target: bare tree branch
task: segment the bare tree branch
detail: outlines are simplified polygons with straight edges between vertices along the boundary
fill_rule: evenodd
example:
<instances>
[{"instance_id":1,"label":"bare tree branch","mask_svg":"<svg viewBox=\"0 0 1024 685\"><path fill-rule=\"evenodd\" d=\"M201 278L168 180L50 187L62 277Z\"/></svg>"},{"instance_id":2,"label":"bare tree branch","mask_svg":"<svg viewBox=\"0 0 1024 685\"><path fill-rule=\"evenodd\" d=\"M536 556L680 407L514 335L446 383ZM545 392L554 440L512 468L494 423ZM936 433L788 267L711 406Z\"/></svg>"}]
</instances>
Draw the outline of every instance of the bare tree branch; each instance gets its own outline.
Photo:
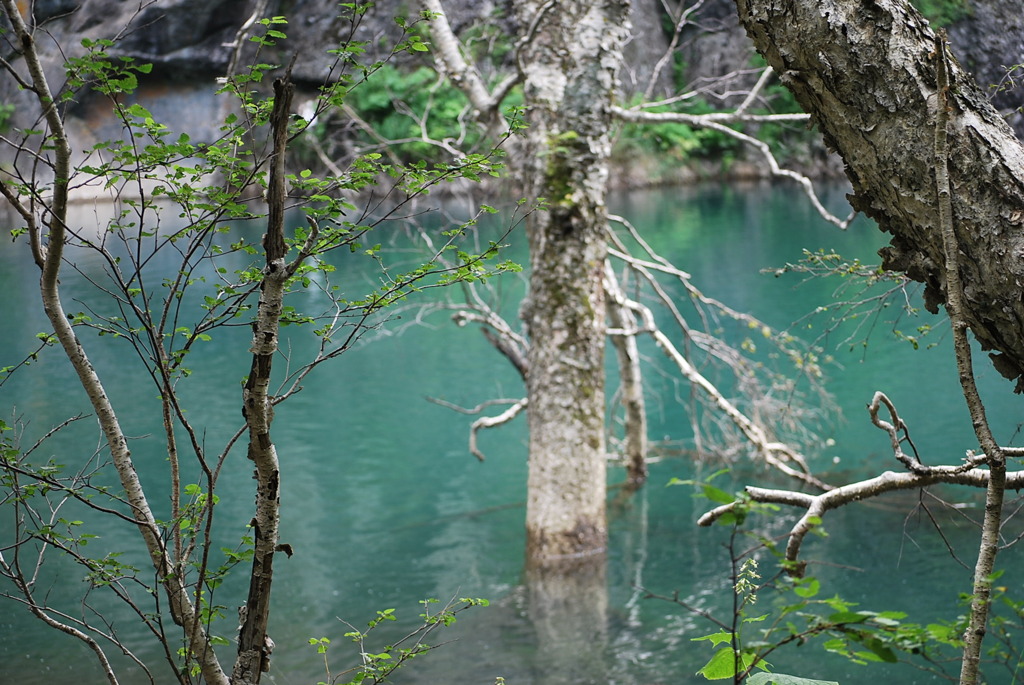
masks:
<instances>
[{"instance_id":1,"label":"bare tree branch","mask_svg":"<svg viewBox=\"0 0 1024 685\"><path fill-rule=\"evenodd\" d=\"M990 488L991 471L977 466L991 461L987 456L968 454L963 464L926 466L916 454L912 459L902 451L901 443L907 439L898 437L898 431L906 431L906 425L900 417L891 401L883 393L876 393L868 408L873 424L889 435L894 457L909 470L905 474L887 471L876 477L840 486L818 495L786 490L768 489L749 486L744 491L750 499L757 502L768 502L804 508L806 512L792 528L786 550L786 559L793 564L793 572L799 575L803 573L804 563L799 561L799 552L803 539L810 530L821 524L825 513L838 507L896 490L918 489L939 483L965 485L980 488ZM741 499L709 511L700 517L697 524L708 527L724 514L744 504ZM1024 486L1024 470L1006 474L1004 488L1017 489ZM883 405L890 412L891 422L878 418L878 411Z\"/></svg>"},{"instance_id":2,"label":"bare tree branch","mask_svg":"<svg viewBox=\"0 0 1024 685\"><path fill-rule=\"evenodd\" d=\"M831 487L811 474L802 455L787 444L770 439L764 428L744 414L731 402L681 354L665 333L656 325L652 311L644 305L624 297L622 293L612 288L607 290L609 299L614 299L617 304L632 311L639 317L640 323L637 329L629 331L608 331L615 334L630 335L645 333L651 335L656 344L675 364L684 377L703 392L718 409L734 423L752 444L765 461L785 474L826 491ZM611 269L610 264L606 263L606 273ZM797 468L791 467L788 462L796 464Z\"/></svg>"},{"instance_id":3,"label":"bare tree branch","mask_svg":"<svg viewBox=\"0 0 1024 685\"><path fill-rule=\"evenodd\" d=\"M439 71L447 76L455 86L465 94L482 117L489 118L494 112L500 101L492 98L478 70L465 59L461 44L452 30L446 14L440 0L420 0L424 10L429 13L429 20L432 32L433 45L438 49L435 55L438 59Z\"/></svg>"},{"instance_id":4,"label":"bare tree branch","mask_svg":"<svg viewBox=\"0 0 1024 685\"><path fill-rule=\"evenodd\" d=\"M754 115L729 113L718 113L698 115L670 112L648 112L637 108L627 109L620 107L612 107L613 114L621 120L636 123L682 123L695 127L711 129L736 139L756 149L768 165L769 170L773 176L786 178L796 182L801 188L821 217L841 229L846 229L855 217L855 212L850 214L846 219L840 219L827 210L818 198L811 181L808 177L795 171L781 167L767 144L751 136L725 125L731 123L806 120L808 115L800 114L795 115L785 114Z\"/></svg>"},{"instance_id":5,"label":"bare tree branch","mask_svg":"<svg viewBox=\"0 0 1024 685\"><path fill-rule=\"evenodd\" d=\"M625 431L623 455L627 471L627 486L636 488L642 485L647 479L647 469L646 458L648 449L647 418L639 350L635 335L610 335L619 363L619 398L625 412ZM605 287L610 294L607 300L609 330L636 330L637 322L633 311L619 303L625 300L625 295L613 271L607 268Z\"/></svg>"},{"instance_id":6,"label":"bare tree branch","mask_svg":"<svg viewBox=\"0 0 1024 685\"><path fill-rule=\"evenodd\" d=\"M509 422L521 413L528 406L528 398L522 398L506 410L499 415L482 417L473 422L470 429L469 442L469 451L481 462L485 461L485 456L478 448L477 435L479 430L491 428L502 425Z\"/></svg>"}]
</instances>

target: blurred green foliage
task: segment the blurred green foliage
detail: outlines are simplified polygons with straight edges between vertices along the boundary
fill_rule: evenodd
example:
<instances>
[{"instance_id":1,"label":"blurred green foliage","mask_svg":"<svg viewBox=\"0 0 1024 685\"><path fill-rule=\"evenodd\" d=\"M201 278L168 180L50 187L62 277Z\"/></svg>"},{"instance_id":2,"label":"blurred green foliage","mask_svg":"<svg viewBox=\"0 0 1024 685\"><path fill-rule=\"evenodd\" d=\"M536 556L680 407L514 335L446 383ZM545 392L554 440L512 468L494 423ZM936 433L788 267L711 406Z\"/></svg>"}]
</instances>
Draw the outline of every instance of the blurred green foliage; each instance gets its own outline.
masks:
<instances>
[{"instance_id":1,"label":"blurred green foliage","mask_svg":"<svg viewBox=\"0 0 1024 685\"><path fill-rule=\"evenodd\" d=\"M947 26L973 14L973 8L969 0L910 0L912 4L935 26Z\"/></svg>"}]
</instances>

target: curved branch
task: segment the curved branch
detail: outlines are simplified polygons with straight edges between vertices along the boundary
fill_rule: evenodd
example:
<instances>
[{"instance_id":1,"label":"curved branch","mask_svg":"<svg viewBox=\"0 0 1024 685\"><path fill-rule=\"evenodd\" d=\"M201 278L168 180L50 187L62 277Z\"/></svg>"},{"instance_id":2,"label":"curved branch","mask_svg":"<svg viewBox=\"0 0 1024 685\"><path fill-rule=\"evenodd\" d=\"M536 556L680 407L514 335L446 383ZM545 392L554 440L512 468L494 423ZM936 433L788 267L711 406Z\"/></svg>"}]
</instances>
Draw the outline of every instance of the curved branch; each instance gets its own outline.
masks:
<instances>
[{"instance_id":1,"label":"curved branch","mask_svg":"<svg viewBox=\"0 0 1024 685\"><path fill-rule=\"evenodd\" d=\"M485 455L478 449L477 436L479 430L496 427L509 422L521 413L528 406L528 398L523 398L500 414L495 416L482 417L474 421L471 425L469 439L469 451L481 462L485 461Z\"/></svg>"},{"instance_id":2,"label":"curved branch","mask_svg":"<svg viewBox=\"0 0 1024 685\"><path fill-rule=\"evenodd\" d=\"M841 486L817 495L788 490L770 489L748 486L745 490L746 495L755 502L783 504L803 508L807 510L791 529L786 550L786 560L793 564L792 573L801 575L806 565L798 560L801 543L808 532L820 523L825 513L833 509L892 491L918 489L938 484L964 485L979 488L991 488L992 472L975 466L989 460L985 455L978 457L969 455L964 465L925 466L916 455L912 459L903 453L897 431L906 431L906 425L899 416L891 402L881 393L876 393L869 408L873 424L889 434L895 457L911 471L903 473L887 471L875 477ZM710 526L723 515L745 505L741 499L708 511L698 519L698 526ZM1005 474L1005 488L1016 489L1024 487L1024 470ZM892 422L881 420L877 415L882 404L889 409ZM997 478L1001 480L1004 476L996 473Z\"/></svg>"},{"instance_id":3,"label":"curved branch","mask_svg":"<svg viewBox=\"0 0 1024 685\"><path fill-rule=\"evenodd\" d=\"M887 471L873 478L834 488L827 492L815 495L788 490L771 489L748 486L744 491L755 502L773 503L805 508L809 510L791 529L786 555L788 561L797 562L801 543L806 533L821 523L820 518L825 512L845 505L892 491L916 489L938 484L954 484L986 489L989 482L989 470L975 468L964 471L961 467L949 466L945 467L932 467L925 473L900 473ZM724 514L741 506L742 502L738 500L707 512L698 519L699 526L710 526ZM1007 474L1006 487L1012 489L1024 487L1024 470Z\"/></svg>"},{"instance_id":4,"label":"curved branch","mask_svg":"<svg viewBox=\"0 0 1024 685\"><path fill-rule=\"evenodd\" d=\"M856 212L851 213L846 219L840 219L827 210L819 199L811 181L808 177L795 171L781 167L767 144L754 137L729 127L728 123L795 121L808 121L809 115L803 114L782 114L754 115L739 113L717 113L698 115L670 112L649 112L638 109L626 109L619 107L613 107L612 112L619 119L634 123L680 123L695 127L711 129L736 139L756 149L761 154L773 176L790 179L800 186L820 216L830 223L844 230L849 226L855 216Z\"/></svg>"},{"instance_id":5,"label":"curved branch","mask_svg":"<svg viewBox=\"0 0 1024 685\"><path fill-rule=\"evenodd\" d=\"M489 92L479 71L464 58L461 44L452 29L440 0L421 0L424 11L428 13L434 45L437 49L434 54L441 72L447 76L455 87L465 94L479 114L481 119L490 120L496 117L501 101L518 80L516 76L511 82L507 80L499 86L495 94Z\"/></svg>"}]
</instances>

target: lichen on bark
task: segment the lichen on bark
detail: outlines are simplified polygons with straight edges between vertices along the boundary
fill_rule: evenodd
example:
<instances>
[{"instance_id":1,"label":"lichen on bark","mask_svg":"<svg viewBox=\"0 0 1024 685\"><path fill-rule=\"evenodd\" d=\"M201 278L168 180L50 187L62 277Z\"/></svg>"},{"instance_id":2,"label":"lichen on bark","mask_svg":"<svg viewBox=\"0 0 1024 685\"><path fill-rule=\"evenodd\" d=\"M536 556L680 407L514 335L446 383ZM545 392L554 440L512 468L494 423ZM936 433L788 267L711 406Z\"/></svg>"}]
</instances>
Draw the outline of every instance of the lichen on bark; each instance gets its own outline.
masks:
<instances>
[{"instance_id":1,"label":"lichen on bark","mask_svg":"<svg viewBox=\"0 0 1024 685\"><path fill-rule=\"evenodd\" d=\"M605 507L604 384L605 302L603 283L607 216L605 202L612 98L628 30L629 3L624 0L560 3L552 6L525 0L514 3L520 24L529 25L543 11L535 38L523 54L524 92L531 115L523 177L534 180L530 193L548 199L548 210L535 216L527 228L531 252L530 294L523 314L531 339L528 379L530 440L527 517L528 554L532 563L546 563L603 552L606 541Z\"/></svg>"}]
</instances>

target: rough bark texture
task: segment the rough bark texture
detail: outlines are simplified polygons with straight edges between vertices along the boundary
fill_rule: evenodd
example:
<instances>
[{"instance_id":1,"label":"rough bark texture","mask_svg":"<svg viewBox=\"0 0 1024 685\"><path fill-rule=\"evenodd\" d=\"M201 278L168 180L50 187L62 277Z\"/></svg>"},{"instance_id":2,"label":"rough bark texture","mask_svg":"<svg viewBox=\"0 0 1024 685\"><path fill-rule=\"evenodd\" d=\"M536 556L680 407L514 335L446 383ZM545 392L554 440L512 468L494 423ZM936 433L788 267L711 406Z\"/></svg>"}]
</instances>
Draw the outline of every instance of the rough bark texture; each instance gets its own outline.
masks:
<instances>
[{"instance_id":1,"label":"rough bark texture","mask_svg":"<svg viewBox=\"0 0 1024 685\"><path fill-rule=\"evenodd\" d=\"M933 139L937 84L933 33L921 16L904 0L853 1L737 0L741 20L757 46L823 132L826 143L841 154L854 189L852 204L878 222L880 229L892 234L891 245L881 251L885 268L901 271L926 284L926 305L933 313L946 298L942 247L935 187ZM956 236L961 251L960 272L964 287L966 321L983 348L991 351L996 368L1024 390L1024 299L1024 148L967 73L954 62L950 72L949 171Z\"/></svg>"},{"instance_id":2,"label":"rough bark texture","mask_svg":"<svg viewBox=\"0 0 1024 685\"><path fill-rule=\"evenodd\" d=\"M549 211L536 214L528 229L531 257L530 292L522 313L531 337L528 380L530 443L527 516L528 555L532 562L542 563L603 551L606 540L605 510L604 381L605 302L602 282L605 254L607 158L610 153L610 112L623 45L628 36L628 0L606 0L590 3L558 3L545 7L543 2L525 1L516 4L517 18L525 26L544 11L535 39L523 57L526 102L530 108L529 153L523 177L535 183L530 193L549 199Z\"/></svg>"},{"instance_id":3,"label":"rough bark texture","mask_svg":"<svg viewBox=\"0 0 1024 685\"><path fill-rule=\"evenodd\" d=\"M251 369L243 391L243 412L249 431L248 457L255 465L257 481L255 515L253 522L254 553L247 601L243 610L236 662L231 682L240 684L259 683L262 673L268 671L273 643L266 634L269 618L274 556L278 542L280 501L280 468L278 456L269 431L274 417L269 389L273 358L277 352L285 283L291 271L285 261L287 250L283 232L285 191L284 166L293 86L286 78L274 82L275 98L271 121L273 130L274 154L271 163L268 187L268 229L263 239L266 261L257 318L254 324Z\"/></svg>"}]
</instances>

